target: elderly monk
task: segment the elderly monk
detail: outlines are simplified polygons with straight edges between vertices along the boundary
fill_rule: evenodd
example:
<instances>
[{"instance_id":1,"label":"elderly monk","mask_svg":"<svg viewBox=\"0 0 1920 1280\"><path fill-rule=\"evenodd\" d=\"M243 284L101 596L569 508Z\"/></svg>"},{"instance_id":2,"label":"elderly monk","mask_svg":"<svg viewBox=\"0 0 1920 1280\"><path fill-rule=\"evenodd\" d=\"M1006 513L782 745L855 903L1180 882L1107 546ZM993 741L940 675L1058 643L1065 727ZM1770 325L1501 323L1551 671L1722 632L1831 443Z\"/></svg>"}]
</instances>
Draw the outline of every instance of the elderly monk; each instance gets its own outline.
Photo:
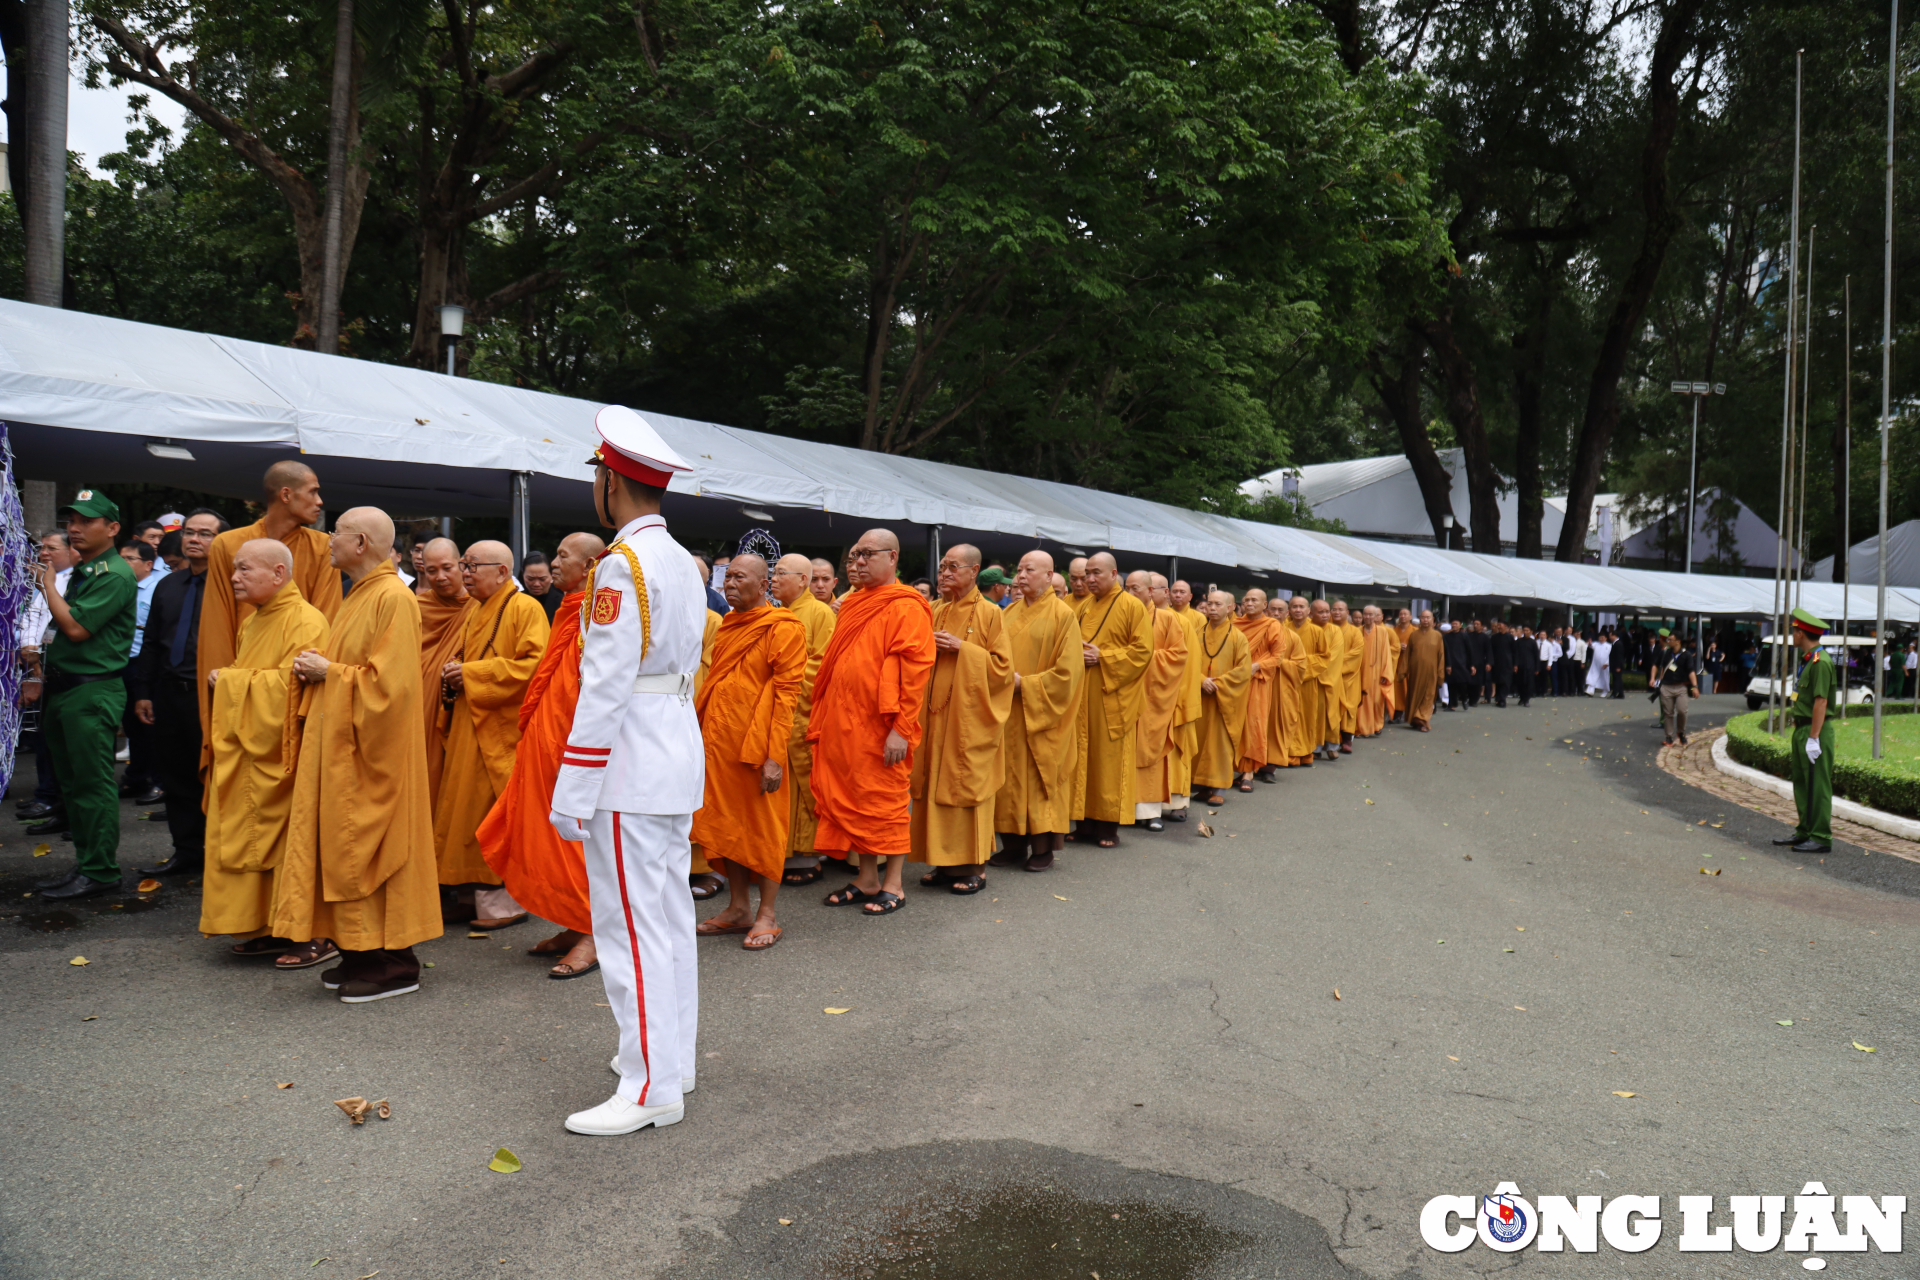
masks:
<instances>
[{"instance_id":1,"label":"elderly monk","mask_svg":"<svg viewBox=\"0 0 1920 1280\"><path fill-rule=\"evenodd\" d=\"M1322 625L1315 620L1313 606L1324 602L1309 601L1305 596L1294 596L1289 603L1289 627L1298 639L1305 657L1300 688L1300 701L1306 747L1312 759L1319 759L1325 746L1328 711L1327 703L1328 669L1331 658L1331 641Z\"/></svg>"},{"instance_id":2,"label":"elderly monk","mask_svg":"<svg viewBox=\"0 0 1920 1280\"><path fill-rule=\"evenodd\" d=\"M1357 715L1362 694L1363 636L1361 628L1346 601L1338 600L1331 603L1332 625L1342 641L1339 679L1336 689L1339 711L1337 726L1339 752L1351 755L1351 742L1357 723Z\"/></svg>"},{"instance_id":3,"label":"elderly monk","mask_svg":"<svg viewBox=\"0 0 1920 1280\"><path fill-rule=\"evenodd\" d=\"M336 615L326 646L296 655L292 668L305 687L297 710L302 719L287 848L274 882L271 932L297 942L331 937L343 955L341 965L322 973L323 984L351 1004L417 991L420 967L412 946L441 935L431 813L427 795L419 665L419 608L387 560L393 541L393 522L379 509L362 507L342 514L331 540L331 563L350 577L355 587Z\"/></svg>"},{"instance_id":4,"label":"elderly monk","mask_svg":"<svg viewBox=\"0 0 1920 1280\"><path fill-rule=\"evenodd\" d=\"M1072 782L1077 756L1078 699L1086 673L1077 618L1070 604L1050 586L1060 578L1047 551L1035 550L1022 555L1013 580L1017 598L1003 615L1014 668L1012 703L1004 734L1005 781L995 800L994 824L1003 848L990 860L997 865L1039 872L1050 869L1071 825Z\"/></svg>"},{"instance_id":5,"label":"elderly monk","mask_svg":"<svg viewBox=\"0 0 1920 1280\"><path fill-rule=\"evenodd\" d=\"M1416 627L1410 609L1403 607L1398 610L1395 624L1392 629L1395 639L1394 649L1396 658L1394 700L1395 711L1394 720L1406 723L1410 696L1404 650Z\"/></svg>"},{"instance_id":6,"label":"elderly monk","mask_svg":"<svg viewBox=\"0 0 1920 1280\"><path fill-rule=\"evenodd\" d=\"M441 687L441 672L460 653L467 616L477 605L467 592L459 565L459 551L452 539L434 538L422 548L416 595L421 612L422 634L421 665L423 690L438 691ZM451 719L440 695L425 698L427 759L430 801L437 801Z\"/></svg>"},{"instance_id":7,"label":"elderly monk","mask_svg":"<svg viewBox=\"0 0 1920 1280\"><path fill-rule=\"evenodd\" d=\"M494 540L471 543L459 564L463 581L476 606L465 615L460 649L439 673L440 700L447 711L447 739L442 785L432 805L440 884L455 887L459 905L452 918L470 921L475 930L490 931L522 923L528 915L487 862L476 832L506 786L520 735L519 712L529 684L547 646L551 628L541 604L513 582L511 549Z\"/></svg>"},{"instance_id":8,"label":"elderly monk","mask_svg":"<svg viewBox=\"0 0 1920 1280\"><path fill-rule=\"evenodd\" d=\"M1135 823L1154 833L1165 829L1160 817L1171 798L1171 777L1185 751L1185 689L1189 655L1189 632L1184 622L1168 608L1159 607L1158 596L1166 593L1165 578L1138 569L1126 577L1126 589L1147 608L1151 623L1152 651L1140 685L1143 691L1142 708L1135 732Z\"/></svg>"},{"instance_id":9,"label":"elderly monk","mask_svg":"<svg viewBox=\"0 0 1920 1280\"><path fill-rule=\"evenodd\" d=\"M839 579L833 564L824 558L816 558L809 561L807 585L809 592L815 600L830 607L834 602Z\"/></svg>"},{"instance_id":10,"label":"elderly monk","mask_svg":"<svg viewBox=\"0 0 1920 1280\"><path fill-rule=\"evenodd\" d=\"M774 914L788 843L790 807L787 761L794 714L808 667L807 629L795 613L768 600L769 568L761 556L741 552L727 563L722 589L729 607L716 636L709 667L695 702L701 725L706 760L704 803L693 819L693 832L713 866L725 873L729 889L729 905L694 929L699 936L744 934L742 946L751 952L771 948L783 934ZM760 888L757 913L752 902L753 886Z\"/></svg>"},{"instance_id":11,"label":"elderly monk","mask_svg":"<svg viewBox=\"0 0 1920 1280\"><path fill-rule=\"evenodd\" d=\"M1356 717L1356 735L1365 738L1378 736L1392 710L1394 667L1393 630L1385 625L1381 610L1369 604L1363 610L1361 627L1362 637L1361 692Z\"/></svg>"},{"instance_id":12,"label":"elderly monk","mask_svg":"<svg viewBox=\"0 0 1920 1280\"><path fill-rule=\"evenodd\" d=\"M1078 735L1080 756L1075 815L1081 823L1070 840L1110 848L1116 847L1118 827L1135 823L1137 765L1136 731L1147 693L1143 682L1153 651L1153 619L1145 603L1125 590L1112 554L1102 551L1089 557L1086 572L1088 598L1079 611L1087 683L1082 692Z\"/></svg>"},{"instance_id":13,"label":"elderly monk","mask_svg":"<svg viewBox=\"0 0 1920 1280\"><path fill-rule=\"evenodd\" d=\"M806 634L807 662L793 716L787 756L787 787L790 809L783 884L803 885L815 882L826 873L815 853L815 820L811 789L811 752L805 740L813 682L837 621L833 610L820 599L810 577L826 562L795 554L783 555L773 568L770 591L775 601L801 621Z\"/></svg>"},{"instance_id":14,"label":"elderly monk","mask_svg":"<svg viewBox=\"0 0 1920 1280\"><path fill-rule=\"evenodd\" d=\"M1152 574L1155 606L1171 611L1187 628L1189 659L1186 665L1181 704L1177 712L1168 760L1168 783L1170 797L1163 814L1165 821L1186 821L1193 786L1192 773L1202 701L1203 663L1199 660L1198 634L1207 625L1204 615L1192 606L1191 587L1184 581L1169 582L1164 575Z\"/></svg>"},{"instance_id":15,"label":"elderly monk","mask_svg":"<svg viewBox=\"0 0 1920 1280\"><path fill-rule=\"evenodd\" d=\"M1197 722L1192 785L1206 792L1206 803L1217 807L1225 802L1224 790L1235 782L1254 674L1246 634L1236 623L1234 599L1229 591L1212 591L1200 607L1205 624L1194 636L1195 660L1201 671L1201 715Z\"/></svg>"},{"instance_id":16,"label":"elderly monk","mask_svg":"<svg viewBox=\"0 0 1920 1280\"><path fill-rule=\"evenodd\" d=\"M1288 631L1269 615L1267 593L1260 588L1251 588L1244 594L1234 626L1245 642L1249 665L1249 686L1236 738L1235 777L1229 781L1242 792L1253 792L1252 779L1273 783L1275 764L1294 764L1283 733L1276 733L1277 718L1274 700L1279 696L1282 666L1298 667L1297 647Z\"/></svg>"},{"instance_id":17,"label":"elderly monk","mask_svg":"<svg viewBox=\"0 0 1920 1280\"><path fill-rule=\"evenodd\" d=\"M607 549L594 533L576 532L562 540L550 564L553 583L561 595L546 648L521 700L518 721L520 735L506 787L475 833L487 863L516 902L533 914L562 926L561 931L528 949L529 955L560 957L547 972L550 978L564 981L598 969L585 867L578 848L560 839L549 822L550 803L580 690L580 617L585 579L591 566Z\"/></svg>"},{"instance_id":18,"label":"elderly monk","mask_svg":"<svg viewBox=\"0 0 1920 1280\"><path fill-rule=\"evenodd\" d=\"M946 550L937 566L939 601L931 608L935 660L921 716L922 741L913 761L911 835L912 856L933 868L921 879L922 886L946 885L950 893L970 896L986 885L982 870L994 851L994 801L1004 782L1003 732L1012 705L1015 667L1001 609L977 589L982 557L975 546L960 543Z\"/></svg>"},{"instance_id":19,"label":"elderly monk","mask_svg":"<svg viewBox=\"0 0 1920 1280\"><path fill-rule=\"evenodd\" d=\"M1403 649L1403 657L1406 668L1408 696L1405 712L1409 727L1422 732L1430 732L1430 721L1434 700L1439 684L1444 677L1445 657L1443 639L1435 628L1431 610L1422 610L1418 627L1409 637Z\"/></svg>"},{"instance_id":20,"label":"elderly monk","mask_svg":"<svg viewBox=\"0 0 1920 1280\"><path fill-rule=\"evenodd\" d=\"M294 656L327 642L328 622L298 594L291 552L275 539L253 539L236 549L228 589L251 611L240 631L240 645L231 665L209 672L212 767L207 796L207 834L200 930L207 937L225 934L246 940L231 948L238 955L278 955L281 968L300 968L333 958L338 952L325 938L297 944L265 934L271 911L274 872L284 852L293 790L284 755Z\"/></svg>"},{"instance_id":21,"label":"elderly monk","mask_svg":"<svg viewBox=\"0 0 1920 1280\"><path fill-rule=\"evenodd\" d=\"M1064 601L1068 599L1069 593L1067 582L1063 575L1056 572L1049 575L1049 579L1052 591L1055 597Z\"/></svg>"},{"instance_id":22,"label":"elderly monk","mask_svg":"<svg viewBox=\"0 0 1920 1280\"><path fill-rule=\"evenodd\" d=\"M1083 611L1090 598L1087 582L1088 557L1075 557L1069 561L1067 577L1069 585L1069 603L1077 615Z\"/></svg>"},{"instance_id":23,"label":"elderly monk","mask_svg":"<svg viewBox=\"0 0 1920 1280\"><path fill-rule=\"evenodd\" d=\"M1344 629L1334 624L1331 612L1331 602L1323 598L1310 602L1310 618L1313 626L1319 628L1327 646L1327 662L1321 672L1322 704L1325 719L1319 738L1319 747L1327 761L1336 761L1340 740L1341 694L1345 660L1346 638Z\"/></svg>"},{"instance_id":24,"label":"elderly monk","mask_svg":"<svg viewBox=\"0 0 1920 1280\"><path fill-rule=\"evenodd\" d=\"M216 585L230 581L237 548L257 538L269 538L286 544L294 560L293 581L304 599L332 622L342 602L340 574L330 565L327 535L318 529L324 513L318 478L308 465L287 459L268 466L263 478L264 508L259 521L218 535L208 549L207 582ZM201 768L204 776L212 758L207 746L211 687L206 678L213 669L231 665L237 649L239 626L252 610L223 590L207 591L201 608L196 650L202 736Z\"/></svg>"},{"instance_id":25,"label":"elderly monk","mask_svg":"<svg viewBox=\"0 0 1920 1280\"><path fill-rule=\"evenodd\" d=\"M853 591L842 600L834 632L816 677L807 738L813 753L812 785L817 825L816 848L840 858L857 851L861 865L856 881L824 899L830 907L858 903L871 915L889 914L906 903L900 876L912 844L909 805L913 751L920 738L922 705L936 656L929 603L897 580L900 544L893 533L883 528L866 531L848 555ZM884 884L879 877L879 859L887 858Z\"/></svg>"}]
</instances>

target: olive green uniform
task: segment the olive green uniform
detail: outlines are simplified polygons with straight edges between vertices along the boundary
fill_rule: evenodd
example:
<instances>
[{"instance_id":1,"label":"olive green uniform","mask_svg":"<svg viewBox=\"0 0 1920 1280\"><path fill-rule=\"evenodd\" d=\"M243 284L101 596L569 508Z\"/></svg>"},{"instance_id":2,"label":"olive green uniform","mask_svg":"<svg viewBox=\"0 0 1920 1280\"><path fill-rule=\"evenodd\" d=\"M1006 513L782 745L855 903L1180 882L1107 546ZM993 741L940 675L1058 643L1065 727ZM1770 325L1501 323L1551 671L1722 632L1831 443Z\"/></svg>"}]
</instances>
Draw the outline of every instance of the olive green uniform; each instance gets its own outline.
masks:
<instances>
[{"instance_id":1,"label":"olive green uniform","mask_svg":"<svg viewBox=\"0 0 1920 1280\"><path fill-rule=\"evenodd\" d=\"M135 626L137 584L126 561L111 547L72 570L64 599L75 621L90 633L86 641L74 642L57 632L46 653L47 681L43 727L74 839L78 871L101 883L118 883L119 802L114 773L115 737L127 703L122 674L128 663Z\"/></svg>"},{"instance_id":2,"label":"olive green uniform","mask_svg":"<svg viewBox=\"0 0 1920 1280\"><path fill-rule=\"evenodd\" d=\"M1800 667L1796 679L1796 697L1789 711L1792 728L1789 752L1790 773L1798 816L1794 834L1799 840L1831 845L1832 782L1834 755L1833 709L1837 705L1838 676L1836 667L1823 651L1817 649ZM1826 698L1828 709L1819 738L1822 755L1818 761L1808 761L1805 747L1811 735L1814 699Z\"/></svg>"}]
</instances>

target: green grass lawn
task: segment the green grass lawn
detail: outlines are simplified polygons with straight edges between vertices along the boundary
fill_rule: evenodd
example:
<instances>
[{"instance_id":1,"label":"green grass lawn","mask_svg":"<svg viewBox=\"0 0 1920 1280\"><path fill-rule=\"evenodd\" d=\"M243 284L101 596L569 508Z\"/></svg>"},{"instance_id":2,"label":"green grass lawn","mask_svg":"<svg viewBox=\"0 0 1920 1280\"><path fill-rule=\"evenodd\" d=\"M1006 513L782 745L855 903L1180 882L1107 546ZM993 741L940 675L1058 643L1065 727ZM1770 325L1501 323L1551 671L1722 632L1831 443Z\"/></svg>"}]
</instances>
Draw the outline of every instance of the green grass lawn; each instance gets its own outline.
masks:
<instances>
[{"instance_id":1,"label":"green grass lawn","mask_svg":"<svg viewBox=\"0 0 1920 1280\"><path fill-rule=\"evenodd\" d=\"M1920 718L1909 714L1883 715L1882 726L1883 757L1881 767L1912 777L1920 778ZM1835 750L1845 759L1871 760L1872 726L1871 708L1849 707L1847 720L1833 719Z\"/></svg>"}]
</instances>

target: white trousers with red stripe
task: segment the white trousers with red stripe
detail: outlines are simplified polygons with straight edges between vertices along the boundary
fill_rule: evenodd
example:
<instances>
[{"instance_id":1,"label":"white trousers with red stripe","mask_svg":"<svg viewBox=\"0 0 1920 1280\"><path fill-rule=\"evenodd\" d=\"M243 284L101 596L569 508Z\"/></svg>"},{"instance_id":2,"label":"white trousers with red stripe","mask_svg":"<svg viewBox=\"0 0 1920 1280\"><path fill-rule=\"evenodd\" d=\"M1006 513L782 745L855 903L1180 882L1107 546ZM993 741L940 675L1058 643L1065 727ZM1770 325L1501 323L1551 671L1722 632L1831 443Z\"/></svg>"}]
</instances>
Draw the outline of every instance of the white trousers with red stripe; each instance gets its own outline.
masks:
<instances>
[{"instance_id":1,"label":"white trousers with red stripe","mask_svg":"<svg viewBox=\"0 0 1920 1280\"><path fill-rule=\"evenodd\" d=\"M688 886L691 815L644 815L599 810L588 823L585 856L597 957L619 1032L619 1097L648 1106L671 1104L682 1099L681 1079L695 1076L698 993L694 907Z\"/></svg>"}]
</instances>

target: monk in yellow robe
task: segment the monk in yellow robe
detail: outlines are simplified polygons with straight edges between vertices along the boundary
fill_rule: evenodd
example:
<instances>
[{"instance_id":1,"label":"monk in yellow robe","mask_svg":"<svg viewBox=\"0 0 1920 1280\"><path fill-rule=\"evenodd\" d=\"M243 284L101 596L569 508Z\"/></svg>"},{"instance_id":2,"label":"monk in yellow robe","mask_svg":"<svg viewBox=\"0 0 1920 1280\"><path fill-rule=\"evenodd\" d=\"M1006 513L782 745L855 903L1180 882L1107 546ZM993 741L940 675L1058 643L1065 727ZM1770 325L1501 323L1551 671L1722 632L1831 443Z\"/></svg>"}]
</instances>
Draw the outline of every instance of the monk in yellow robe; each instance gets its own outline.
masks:
<instances>
[{"instance_id":1,"label":"monk in yellow robe","mask_svg":"<svg viewBox=\"0 0 1920 1280\"><path fill-rule=\"evenodd\" d=\"M1360 699L1356 715L1356 735L1363 738L1377 737L1381 732L1392 709L1391 701L1394 678L1392 641L1394 637L1392 629L1386 626L1379 608L1369 604L1362 612Z\"/></svg>"},{"instance_id":2,"label":"monk in yellow robe","mask_svg":"<svg viewBox=\"0 0 1920 1280\"><path fill-rule=\"evenodd\" d=\"M1075 557L1069 561L1067 577L1069 588L1069 604L1074 610L1076 617L1083 613L1091 597L1087 583L1087 573L1088 557Z\"/></svg>"},{"instance_id":3,"label":"monk in yellow robe","mask_svg":"<svg viewBox=\"0 0 1920 1280\"><path fill-rule=\"evenodd\" d=\"M1086 581L1089 595L1080 615L1086 683L1083 690L1079 734L1082 785L1076 816L1081 821L1073 840L1103 848L1116 848L1118 826L1134 824L1137 770L1136 729L1145 701L1144 677L1153 652L1153 622L1147 606L1124 589L1112 554L1100 551L1088 558Z\"/></svg>"},{"instance_id":4,"label":"monk in yellow robe","mask_svg":"<svg viewBox=\"0 0 1920 1280\"><path fill-rule=\"evenodd\" d=\"M1067 582L1063 575L1055 571L1050 577L1053 592L1056 597L1064 602L1069 599L1069 591Z\"/></svg>"},{"instance_id":5,"label":"monk in yellow robe","mask_svg":"<svg viewBox=\"0 0 1920 1280\"><path fill-rule=\"evenodd\" d=\"M271 933L298 942L331 937L342 954L341 965L322 972L323 985L351 1004L417 991L420 967L412 946L443 934L426 782L417 602L387 561L393 545L393 522L379 509L362 507L344 512L331 539L332 564L351 578L355 587L334 618L326 646L296 655L292 669L303 684L294 795L286 849L274 881Z\"/></svg>"},{"instance_id":6,"label":"monk in yellow robe","mask_svg":"<svg viewBox=\"0 0 1920 1280\"><path fill-rule=\"evenodd\" d=\"M1401 713L1404 707L1404 675L1402 659L1403 639L1397 627L1387 624L1382 610L1381 623L1389 649L1389 669L1394 675L1386 691L1385 723L1391 723L1401 718Z\"/></svg>"},{"instance_id":7,"label":"monk in yellow robe","mask_svg":"<svg viewBox=\"0 0 1920 1280\"><path fill-rule=\"evenodd\" d=\"M825 586L831 595L832 572L830 563L796 554L782 555L772 572L771 593L775 601L799 618L806 632L807 662L793 715L787 755L787 790L790 805L788 837L782 882L788 885L813 884L827 873L814 849L816 826L811 787L811 752L805 740L813 683L836 624L836 613L821 599L814 583L823 565L826 569Z\"/></svg>"},{"instance_id":8,"label":"monk in yellow robe","mask_svg":"<svg viewBox=\"0 0 1920 1280\"><path fill-rule=\"evenodd\" d=\"M1410 704L1407 664L1404 659L1407 644L1416 628L1410 608L1399 608L1393 630L1397 638L1396 652L1395 703L1395 719L1403 723L1407 722L1407 710Z\"/></svg>"},{"instance_id":9,"label":"monk in yellow robe","mask_svg":"<svg viewBox=\"0 0 1920 1280\"><path fill-rule=\"evenodd\" d=\"M793 716L808 663L806 629L797 614L768 601L769 568L762 556L743 552L730 558L721 588L730 608L718 629L708 670L695 701L705 748L705 789L703 807L693 816L693 832L712 865L724 872L729 886L729 905L696 927L699 936L744 934L743 947L753 952L771 948L782 935L775 911L787 849L791 806L787 763ZM757 913L751 898L756 885L760 894Z\"/></svg>"},{"instance_id":10,"label":"monk in yellow robe","mask_svg":"<svg viewBox=\"0 0 1920 1280\"><path fill-rule=\"evenodd\" d=\"M1283 626L1269 615L1267 593L1260 588L1251 588L1244 594L1234 625L1246 644L1250 666L1250 680L1240 732L1236 736L1236 759L1234 785L1242 792L1253 792L1253 779L1273 782L1275 763L1292 764L1285 742L1276 740L1274 699L1277 695L1280 665L1291 650Z\"/></svg>"},{"instance_id":11,"label":"monk in yellow robe","mask_svg":"<svg viewBox=\"0 0 1920 1280\"><path fill-rule=\"evenodd\" d=\"M1205 794L1205 803L1217 807L1225 802L1224 790L1235 783L1253 679L1251 659L1246 635L1234 618L1235 603L1230 592L1213 591L1203 603L1201 613L1207 624L1195 635L1196 661L1201 671L1201 714L1197 723L1193 776L1194 786Z\"/></svg>"},{"instance_id":12,"label":"monk in yellow robe","mask_svg":"<svg viewBox=\"0 0 1920 1280\"><path fill-rule=\"evenodd\" d=\"M1162 815L1165 821L1185 822L1193 788L1192 776L1201 707L1203 673L1197 637L1207 624L1204 615L1193 606L1190 585L1183 581L1169 582L1165 576L1156 573L1152 575L1154 599L1157 607L1170 610L1186 626L1189 656L1170 744L1168 782L1170 796Z\"/></svg>"},{"instance_id":13,"label":"monk in yellow robe","mask_svg":"<svg viewBox=\"0 0 1920 1280\"><path fill-rule=\"evenodd\" d=\"M1444 643L1440 633L1434 628L1431 610L1422 610L1418 627L1410 636L1403 649L1407 680L1408 698L1405 713L1409 727L1424 732L1430 731L1430 721L1435 695L1444 676L1445 662Z\"/></svg>"},{"instance_id":14,"label":"monk in yellow robe","mask_svg":"<svg viewBox=\"0 0 1920 1280\"><path fill-rule=\"evenodd\" d=\"M1289 606L1289 625L1300 641L1306 660L1302 675L1300 700L1309 754L1317 761L1325 750L1329 715L1328 692L1332 679L1329 674L1332 657L1332 640L1325 627L1316 617L1315 605L1323 615L1326 606L1324 601L1310 601L1304 596L1294 596Z\"/></svg>"},{"instance_id":15,"label":"monk in yellow robe","mask_svg":"<svg viewBox=\"0 0 1920 1280\"><path fill-rule=\"evenodd\" d=\"M207 795L207 837L200 930L205 936L228 935L247 940L232 947L237 955L279 955L285 968L306 967L337 955L331 943L321 938L300 946L265 934L271 913L273 876L284 852L293 790L284 755L295 655L327 642L328 623L322 614L302 599L293 581L293 555L276 539L255 539L237 548L227 589L252 611L241 625L239 648L231 665L211 671L212 770Z\"/></svg>"},{"instance_id":16,"label":"monk in yellow robe","mask_svg":"<svg viewBox=\"0 0 1920 1280\"><path fill-rule=\"evenodd\" d=\"M433 807L440 884L455 887L459 904L453 918L465 919L467 902L472 904L471 928L488 932L525 922L527 914L487 862L476 832L506 786L520 734L519 711L529 683L547 646L551 628L541 604L514 583L512 550L495 540L471 543L460 563L462 579L476 606L465 616L459 653L439 672L443 702L451 696L443 781Z\"/></svg>"},{"instance_id":17,"label":"monk in yellow robe","mask_svg":"<svg viewBox=\"0 0 1920 1280\"><path fill-rule=\"evenodd\" d=\"M836 599L839 577L832 563L824 558L814 558L810 563L808 590L815 600L831 608Z\"/></svg>"},{"instance_id":18,"label":"monk in yellow robe","mask_svg":"<svg viewBox=\"0 0 1920 1280\"><path fill-rule=\"evenodd\" d=\"M1331 602L1331 626L1341 637L1341 663L1336 691L1339 710L1336 728L1338 748L1342 754L1351 754L1351 741L1356 729L1358 710L1362 694L1361 678L1364 640L1362 630L1345 600Z\"/></svg>"},{"instance_id":19,"label":"monk in yellow robe","mask_svg":"<svg viewBox=\"0 0 1920 1280\"><path fill-rule=\"evenodd\" d=\"M1004 728L1012 707L1015 667L1001 609L977 590L982 558L976 547L960 543L944 551L937 569L939 599L931 611L935 660L923 703L921 744L912 766L911 856L933 868L921 880L923 887L945 884L953 895L973 895L986 885L982 871L995 849L994 805L1005 779Z\"/></svg>"},{"instance_id":20,"label":"monk in yellow robe","mask_svg":"<svg viewBox=\"0 0 1920 1280\"><path fill-rule=\"evenodd\" d=\"M1135 731L1134 822L1150 831L1164 831L1161 815L1171 798L1171 771L1177 762L1168 760L1175 751L1180 726L1175 723L1183 709L1190 636L1186 625L1169 609L1158 608L1153 593L1153 573L1137 569L1126 578L1126 589L1146 607L1151 622L1152 648L1147 668L1141 680L1142 709Z\"/></svg>"},{"instance_id":21,"label":"monk in yellow robe","mask_svg":"<svg viewBox=\"0 0 1920 1280\"><path fill-rule=\"evenodd\" d=\"M580 691L581 613L588 570L607 549L602 539L592 533L574 532L561 541L550 564L553 585L561 594L546 647L521 700L518 721L520 736L506 787L475 833L488 864L517 903L536 916L561 926L561 931L528 948L528 955L559 957L547 972L550 979L567 981L598 969L587 877L579 846L562 840L549 822L551 799Z\"/></svg>"},{"instance_id":22,"label":"monk in yellow robe","mask_svg":"<svg viewBox=\"0 0 1920 1280\"><path fill-rule=\"evenodd\" d=\"M285 459L268 467L263 478L264 508L260 519L251 525L221 533L210 544L207 561L208 583L217 587L230 581L238 547L258 538L270 538L284 543L294 558L293 581L304 599L332 622L342 602L341 574L329 563L329 537L316 528L324 513L318 478L305 463ZM237 650L239 626L252 611L225 590L207 590L202 604L196 650L202 742L201 763L203 781L212 760L208 740L211 687L206 678L212 670L231 665Z\"/></svg>"},{"instance_id":23,"label":"monk in yellow robe","mask_svg":"<svg viewBox=\"0 0 1920 1280\"><path fill-rule=\"evenodd\" d=\"M425 702L427 758L430 801L437 802L452 715L441 692L441 674L448 663L457 660L463 644L466 618L477 605L467 592L459 568L459 549L451 539L435 538L421 549L421 572L415 589L422 620L422 687L430 693Z\"/></svg>"},{"instance_id":24,"label":"monk in yellow robe","mask_svg":"<svg viewBox=\"0 0 1920 1280\"><path fill-rule=\"evenodd\" d=\"M1005 781L995 800L994 824L1003 848L990 860L996 865L1041 872L1051 867L1071 825L1072 781L1077 760L1078 697L1086 676L1078 619L1063 592L1053 590L1052 557L1036 549L1022 556L1014 577L1017 600L1006 610L1004 621L1014 667L1014 692L1004 733Z\"/></svg>"}]
</instances>

